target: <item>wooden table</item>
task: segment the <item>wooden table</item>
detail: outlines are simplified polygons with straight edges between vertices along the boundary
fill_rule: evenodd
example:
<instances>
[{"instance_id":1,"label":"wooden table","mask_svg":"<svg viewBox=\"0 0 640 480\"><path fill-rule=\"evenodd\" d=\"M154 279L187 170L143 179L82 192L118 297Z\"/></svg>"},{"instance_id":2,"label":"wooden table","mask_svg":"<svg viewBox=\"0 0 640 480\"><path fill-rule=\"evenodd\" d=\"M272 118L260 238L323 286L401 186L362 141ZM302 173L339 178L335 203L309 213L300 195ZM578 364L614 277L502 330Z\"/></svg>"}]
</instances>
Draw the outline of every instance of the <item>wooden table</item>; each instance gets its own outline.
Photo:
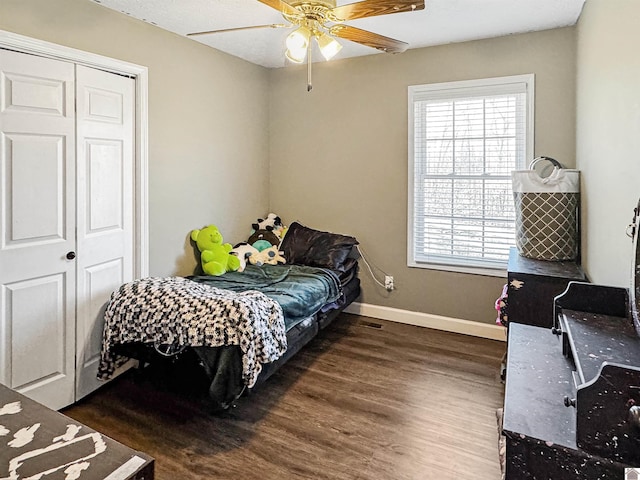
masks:
<instances>
[{"instance_id":1,"label":"wooden table","mask_svg":"<svg viewBox=\"0 0 640 480\"><path fill-rule=\"evenodd\" d=\"M48 408L0 384L0 478L9 478L13 480L33 478L44 480L52 479L105 480L154 480L154 459L125 446L74 420Z\"/></svg>"}]
</instances>

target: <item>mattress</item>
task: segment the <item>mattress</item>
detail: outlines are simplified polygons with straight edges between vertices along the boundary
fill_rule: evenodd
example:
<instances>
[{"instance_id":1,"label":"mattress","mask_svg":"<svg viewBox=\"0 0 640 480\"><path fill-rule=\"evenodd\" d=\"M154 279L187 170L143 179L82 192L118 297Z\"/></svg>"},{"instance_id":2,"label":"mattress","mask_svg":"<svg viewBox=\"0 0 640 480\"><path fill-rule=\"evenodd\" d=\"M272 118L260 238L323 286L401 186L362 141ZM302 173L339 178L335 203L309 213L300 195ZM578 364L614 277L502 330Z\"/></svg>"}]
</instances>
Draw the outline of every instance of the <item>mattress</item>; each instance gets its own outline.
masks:
<instances>
[{"instance_id":1,"label":"mattress","mask_svg":"<svg viewBox=\"0 0 640 480\"><path fill-rule=\"evenodd\" d=\"M342 295L340 279L336 273L328 269L297 265L248 265L243 272L228 272L221 276L210 276L206 275L186 277L191 280L217 288L239 292L245 292L249 290L257 290L274 300L282 307L286 331L298 323L313 315L327 305L338 301Z\"/></svg>"}]
</instances>

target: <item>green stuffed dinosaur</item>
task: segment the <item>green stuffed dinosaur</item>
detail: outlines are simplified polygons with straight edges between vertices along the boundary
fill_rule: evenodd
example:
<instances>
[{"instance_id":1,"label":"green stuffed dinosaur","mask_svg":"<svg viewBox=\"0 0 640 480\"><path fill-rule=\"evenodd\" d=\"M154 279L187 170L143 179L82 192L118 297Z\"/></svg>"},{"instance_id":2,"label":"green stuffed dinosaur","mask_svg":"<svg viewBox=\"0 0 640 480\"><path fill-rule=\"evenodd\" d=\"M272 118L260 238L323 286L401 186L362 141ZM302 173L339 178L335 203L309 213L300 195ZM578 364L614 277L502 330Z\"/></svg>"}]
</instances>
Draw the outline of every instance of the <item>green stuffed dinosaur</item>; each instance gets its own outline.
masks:
<instances>
[{"instance_id":1,"label":"green stuffed dinosaur","mask_svg":"<svg viewBox=\"0 0 640 480\"><path fill-rule=\"evenodd\" d=\"M191 238L196 244L201 253L201 260L202 268L205 274L216 276L222 275L228 271L236 271L240 266L240 261L238 256L228 254L232 249L231 243L223 243L223 236L215 225L210 225L200 230L193 230L191 233Z\"/></svg>"}]
</instances>

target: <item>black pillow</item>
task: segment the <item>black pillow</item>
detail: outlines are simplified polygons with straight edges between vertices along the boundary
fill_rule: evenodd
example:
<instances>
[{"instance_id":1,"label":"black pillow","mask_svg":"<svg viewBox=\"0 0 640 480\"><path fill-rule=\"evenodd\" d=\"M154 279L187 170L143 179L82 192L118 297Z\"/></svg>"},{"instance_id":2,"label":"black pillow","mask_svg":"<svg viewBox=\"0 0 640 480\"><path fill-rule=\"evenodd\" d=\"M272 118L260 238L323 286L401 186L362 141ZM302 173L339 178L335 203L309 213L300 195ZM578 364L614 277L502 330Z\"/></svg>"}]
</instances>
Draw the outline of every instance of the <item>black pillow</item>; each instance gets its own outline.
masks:
<instances>
[{"instance_id":1,"label":"black pillow","mask_svg":"<svg viewBox=\"0 0 640 480\"><path fill-rule=\"evenodd\" d=\"M316 230L304 226L297 222L293 222L289 227L279 249L284 252L287 263L325 268L344 272L344 265L352 249L358 242L354 237Z\"/></svg>"}]
</instances>

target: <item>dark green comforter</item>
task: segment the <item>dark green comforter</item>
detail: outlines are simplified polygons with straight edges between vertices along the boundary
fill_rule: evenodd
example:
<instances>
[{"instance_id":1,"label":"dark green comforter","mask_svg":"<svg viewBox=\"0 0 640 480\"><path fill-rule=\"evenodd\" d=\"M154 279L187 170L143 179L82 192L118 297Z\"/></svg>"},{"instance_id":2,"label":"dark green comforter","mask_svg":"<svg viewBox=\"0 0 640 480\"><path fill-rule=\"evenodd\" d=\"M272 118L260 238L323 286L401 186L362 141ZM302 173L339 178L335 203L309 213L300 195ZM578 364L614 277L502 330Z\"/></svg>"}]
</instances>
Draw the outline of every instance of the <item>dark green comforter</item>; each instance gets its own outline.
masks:
<instances>
[{"instance_id":1,"label":"dark green comforter","mask_svg":"<svg viewBox=\"0 0 640 480\"><path fill-rule=\"evenodd\" d=\"M190 276L189 279L218 288L235 291L258 290L279 303L283 310L287 331L301 321L317 312L324 306L338 300L341 294L340 282L335 274L329 270L319 268L296 265L264 265L260 267L253 265L248 265L243 272L228 272L221 276Z\"/></svg>"}]
</instances>

